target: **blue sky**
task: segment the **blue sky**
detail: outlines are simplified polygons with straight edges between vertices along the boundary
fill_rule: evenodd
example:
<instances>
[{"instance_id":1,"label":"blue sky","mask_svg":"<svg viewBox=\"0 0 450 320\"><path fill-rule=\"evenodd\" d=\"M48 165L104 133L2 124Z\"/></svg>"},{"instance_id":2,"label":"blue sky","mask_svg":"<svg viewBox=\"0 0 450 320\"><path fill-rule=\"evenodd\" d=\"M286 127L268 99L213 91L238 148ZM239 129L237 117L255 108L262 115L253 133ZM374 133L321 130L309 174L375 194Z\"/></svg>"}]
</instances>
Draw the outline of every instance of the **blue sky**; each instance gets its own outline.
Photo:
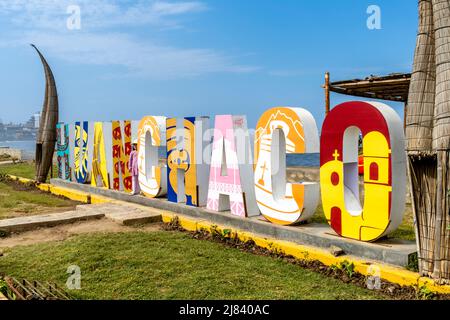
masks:
<instances>
[{"instance_id":1,"label":"blue sky","mask_svg":"<svg viewBox=\"0 0 450 320\"><path fill-rule=\"evenodd\" d=\"M0 118L4 121L22 122L42 107L44 91L44 79L42 67L35 53L28 44L32 42L42 50L53 70L57 82L60 99L60 120L68 122L79 120L139 119L145 115L184 116L226 114L245 114L252 129L263 111L274 106L304 107L312 112L320 126L323 119L324 99L322 86L325 71L331 71L332 80L364 77L373 74L379 75L395 72L409 72L412 64L417 26L417 2L409 0L313 0L203 0L196 1L140 0L0 0L0 79L1 87ZM369 5L378 5L381 10L381 30L368 30L366 23L369 16L366 11ZM67 8L70 4L80 7L81 29L71 30L67 29ZM353 98L332 94L332 106ZM402 105L388 103L402 115Z\"/></svg>"}]
</instances>

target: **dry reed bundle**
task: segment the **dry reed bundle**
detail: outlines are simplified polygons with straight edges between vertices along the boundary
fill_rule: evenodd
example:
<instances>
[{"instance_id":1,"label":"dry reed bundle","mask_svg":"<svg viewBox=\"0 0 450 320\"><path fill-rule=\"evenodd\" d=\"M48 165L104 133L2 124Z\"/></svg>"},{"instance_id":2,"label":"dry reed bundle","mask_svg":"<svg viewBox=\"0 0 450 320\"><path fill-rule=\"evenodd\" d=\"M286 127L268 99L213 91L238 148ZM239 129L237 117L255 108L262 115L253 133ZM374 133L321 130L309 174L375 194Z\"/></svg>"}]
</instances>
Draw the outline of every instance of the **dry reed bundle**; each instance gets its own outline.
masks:
<instances>
[{"instance_id":1,"label":"dry reed bundle","mask_svg":"<svg viewBox=\"0 0 450 320\"><path fill-rule=\"evenodd\" d=\"M450 0L420 0L419 5L419 29L409 96L407 116L407 146L412 193L412 199L419 253L419 267L421 274L432 277L443 283L450 283L450 218L448 200L450 185L450 169L449 165L450 149Z\"/></svg>"},{"instance_id":2,"label":"dry reed bundle","mask_svg":"<svg viewBox=\"0 0 450 320\"><path fill-rule=\"evenodd\" d=\"M450 149L450 2L447 0L433 0L433 10L435 34L436 84L436 93L434 115L433 138L433 149L437 151L446 151Z\"/></svg>"},{"instance_id":3,"label":"dry reed bundle","mask_svg":"<svg viewBox=\"0 0 450 320\"><path fill-rule=\"evenodd\" d=\"M432 144L432 134L436 85L435 80L436 76L435 59L435 43L434 34L433 13L431 0L422 0L418 2L420 15L419 20L419 25L413 70L411 77L408 102L408 109L406 121L407 127L406 126L407 147L408 151L412 152L414 151L431 154Z\"/></svg>"},{"instance_id":4,"label":"dry reed bundle","mask_svg":"<svg viewBox=\"0 0 450 320\"><path fill-rule=\"evenodd\" d=\"M32 46L40 57L45 72L46 82L45 97L42 110L40 124L36 140L36 181L41 183L45 182L53 163L53 158L57 136L56 126L58 121L59 109L57 90L55 80L51 69L41 52L33 45Z\"/></svg>"}]
</instances>

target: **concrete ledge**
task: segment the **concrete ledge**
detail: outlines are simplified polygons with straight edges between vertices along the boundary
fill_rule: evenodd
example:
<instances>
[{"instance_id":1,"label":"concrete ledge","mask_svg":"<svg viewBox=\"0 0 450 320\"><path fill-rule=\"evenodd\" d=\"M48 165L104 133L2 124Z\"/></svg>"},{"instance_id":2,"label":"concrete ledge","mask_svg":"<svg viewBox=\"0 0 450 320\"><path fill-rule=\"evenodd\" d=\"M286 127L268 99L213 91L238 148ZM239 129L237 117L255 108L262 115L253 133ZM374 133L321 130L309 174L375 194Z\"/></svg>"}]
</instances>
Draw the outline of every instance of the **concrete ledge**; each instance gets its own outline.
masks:
<instances>
[{"instance_id":1,"label":"concrete ledge","mask_svg":"<svg viewBox=\"0 0 450 320\"><path fill-rule=\"evenodd\" d=\"M70 212L67 212L43 215L14 218L10 219L0 220L0 230L3 230L7 232L20 232L32 230L45 227L51 227L63 224L68 224L73 223L79 221L83 221L103 218L105 213L91 212L68 211Z\"/></svg>"},{"instance_id":2,"label":"concrete ledge","mask_svg":"<svg viewBox=\"0 0 450 320\"><path fill-rule=\"evenodd\" d=\"M171 203L164 199L152 199L140 196L133 196L125 193L112 190L91 187L90 185L84 185L52 178L51 184L58 187L73 189L95 196L107 197L126 202L138 204L172 212L196 218L198 220L204 219L216 224L224 225L237 229L270 238L320 248L324 250L329 250L331 246L336 246L344 250L346 254L362 258L398 266L405 267L408 263L411 256L418 250L415 242L395 239L388 240L375 243L365 243L340 237L334 233L332 229L326 225L316 224L311 224L294 227L289 227L279 226L262 220L262 217L248 219L244 219L234 216L229 213L222 213L212 212L202 208L191 207L181 204Z\"/></svg>"},{"instance_id":3,"label":"concrete ledge","mask_svg":"<svg viewBox=\"0 0 450 320\"><path fill-rule=\"evenodd\" d=\"M128 226L132 226L162 222L162 214L155 214L143 212L139 212L137 213L122 213L118 214L118 213L107 214L106 217L123 225Z\"/></svg>"},{"instance_id":4,"label":"concrete ledge","mask_svg":"<svg viewBox=\"0 0 450 320\"><path fill-rule=\"evenodd\" d=\"M86 205L78 205L76 209L80 212L96 212L104 214L105 217L125 226L130 226L162 222L162 212L158 210L137 205L126 203L125 204L115 203L110 201L109 203L94 204Z\"/></svg>"}]
</instances>

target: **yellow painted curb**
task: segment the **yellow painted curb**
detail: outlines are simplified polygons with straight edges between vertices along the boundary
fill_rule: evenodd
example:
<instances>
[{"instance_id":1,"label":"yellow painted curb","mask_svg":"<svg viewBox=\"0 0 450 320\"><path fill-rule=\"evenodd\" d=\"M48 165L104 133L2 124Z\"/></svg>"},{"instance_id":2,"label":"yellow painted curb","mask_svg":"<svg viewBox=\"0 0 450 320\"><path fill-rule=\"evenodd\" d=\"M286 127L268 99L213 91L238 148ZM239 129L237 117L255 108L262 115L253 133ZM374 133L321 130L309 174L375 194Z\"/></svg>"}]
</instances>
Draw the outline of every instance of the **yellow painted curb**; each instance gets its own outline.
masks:
<instances>
[{"instance_id":1,"label":"yellow painted curb","mask_svg":"<svg viewBox=\"0 0 450 320\"><path fill-rule=\"evenodd\" d=\"M421 287L425 287L432 291L433 292L441 294L450 294L450 285L441 285L437 283L437 282L430 278L424 277L420 277L418 281L418 286Z\"/></svg>"},{"instance_id":2,"label":"yellow painted curb","mask_svg":"<svg viewBox=\"0 0 450 320\"><path fill-rule=\"evenodd\" d=\"M113 202L113 199L102 196L95 195L91 194L90 204L97 204L108 203Z\"/></svg>"},{"instance_id":3,"label":"yellow painted curb","mask_svg":"<svg viewBox=\"0 0 450 320\"><path fill-rule=\"evenodd\" d=\"M353 263L356 271L365 276L376 276L374 272L379 271L379 276L383 279L390 282L405 286L412 286L418 288L425 286L432 292L443 294L450 294L450 285L440 285L430 278L422 277L417 273L399 267L361 259L353 256L336 257L324 249L306 246L287 241L274 239L212 223L204 219L195 219L171 212L162 210L162 222L169 223L177 216L181 227L185 230L195 232L203 229L210 232L214 229L222 233L226 230L226 234L236 235L242 241L246 241L253 240L257 246L271 250L276 250L292 256L298 259L310 261L321 261L325 266L337 265L345 261ZM59 187L47 184L41 184L37 187L42 190L74 200L86 203L92 203L125 202L102 196L94 195L77 190ZM11 178L24 183L34 182L33 180L12 176L10 175Z\"/></svg>"},{"instance_id":4,"label":"yellow painted curb","mask_svg":"<svg viewBox=\"0 0 450 320\"><path fill-rule=\"evenodd\" d=\"M69 199L85 203L90 203L90 199L91 197L89 193L78 191L71 189L63 188L61 187L51 186L49 191L54 195L63 196Z\"/></svg>"},{"instance_id":5,"label":"yellow painted curb","mask_svg":"<svg viewBox=\"0 0 450 320\"><path fill-rule=\"evenodd\" d=\"M72 189L55 186L46 183L36 184L37 188L42 191L51 193L58 196L63 196L71 200L87 203L95 204L108 203L113 201L113 199L102 196L94 195L84 192ZM36 183L36 181L31 179L24 178L12 175L7 175L12 179L24 184L31 183Z\"/></svg>"},{"instance_id":6,"label":"yellow painted curb","mask_svg":"<svg viewBox=\"0 0 450 320\"><path fill-rule=\"evenodd\" d=\"M35 186L37 187L37 188L42 191L47 192L51 192L51 190L52 186L48 184L39 184Z\"/></svg>"},{"instance_id":7,"label":"yellow painted curb","mask_svg":"<svg viewBox=\"0 0 450 320\"><path fill-rule=\"evenodd\" d=\"M18 176L10 175L6 175L10 178L24 184L29 183L35 183L35 180L24 178Z\"/></svg>"}]
</instances>

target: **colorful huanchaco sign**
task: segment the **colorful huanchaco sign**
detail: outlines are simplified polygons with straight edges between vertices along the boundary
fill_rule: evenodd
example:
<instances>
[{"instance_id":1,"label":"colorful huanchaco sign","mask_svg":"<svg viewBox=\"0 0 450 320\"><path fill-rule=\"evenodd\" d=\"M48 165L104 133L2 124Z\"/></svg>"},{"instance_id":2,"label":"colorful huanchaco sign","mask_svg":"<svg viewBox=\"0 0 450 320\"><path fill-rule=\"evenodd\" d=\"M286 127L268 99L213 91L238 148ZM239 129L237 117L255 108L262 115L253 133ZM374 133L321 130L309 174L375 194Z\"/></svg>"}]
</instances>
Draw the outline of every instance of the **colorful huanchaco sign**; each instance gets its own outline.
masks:
<instances>
[{"instance_id":1,"label":"colorful huanchaco sign","mask_svg":"<svg viewBox=\"0 0 450 320\"><path fill-rule=\"evenodd\" d=\"M154 198L167 196L168 201L194 206L205 206L212 211L230 211L233 215L243 218L262 215L273 224L294 225L308 220L316 211L321 193L324 214L333 230L341 236L362 241L374 241L394 231L402 221L405 202L406 168L406 157L404 151L404 136L402 122L393 109L384 104L372 102L346 102L334 108L324 122L320 140L316 123L310 112L300 108L281 107L270 109L263 114L257 124L253 149L245 116L216 115L214 129L209 128L210 122L208 117L168 118L161 116L147 116L140 121L78 122L73 125L58 124L58 152L59 178L115 190L130 191L132 187L128 163L132 141L136 139L138 144L139 185L144 196ZM320 183L286 183L286 154L319 153L321 160ZM358 148L361 133L362 137L364 164L364 206L359 201ZM158 149L166 146L166 165L158 158Z\"/></svg>"}]
</instances>

